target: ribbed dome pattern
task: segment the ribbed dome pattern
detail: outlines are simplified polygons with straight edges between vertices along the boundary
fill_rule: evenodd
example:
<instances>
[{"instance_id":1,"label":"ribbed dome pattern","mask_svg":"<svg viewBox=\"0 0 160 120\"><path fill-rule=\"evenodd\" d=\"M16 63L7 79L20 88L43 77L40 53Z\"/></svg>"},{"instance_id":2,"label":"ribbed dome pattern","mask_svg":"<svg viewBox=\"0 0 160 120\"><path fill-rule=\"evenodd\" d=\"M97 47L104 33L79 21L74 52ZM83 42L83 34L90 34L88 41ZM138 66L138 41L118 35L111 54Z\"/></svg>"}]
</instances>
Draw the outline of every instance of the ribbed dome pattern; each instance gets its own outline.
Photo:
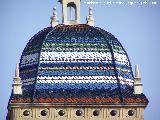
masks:
<instances>
[{"instance_id":1,"label":"ribbed dome pattern","mask_svg":"<svg viewBox=\"0 0 160 120\"><path fill-rule=\"evenodd\" d=\"M136 97L133 93L133 75L131 65L127 54L120 42L110 33L102 29L97 27L93 27L85 24L73 25L62 25L55 26L54 28L50 27L46 28L35 35L31 39L26 46L22 54L20 62L20 76L22 80L23 84L23 94L20 98L26 98L30 102L50 102L74 102L72 103L88 101L93 102L97 102L97 98L99 98L100 102L124 102L124 98L129 97ZM41 99L42 101L38 100Z\"/></svg>"}]
</instances>

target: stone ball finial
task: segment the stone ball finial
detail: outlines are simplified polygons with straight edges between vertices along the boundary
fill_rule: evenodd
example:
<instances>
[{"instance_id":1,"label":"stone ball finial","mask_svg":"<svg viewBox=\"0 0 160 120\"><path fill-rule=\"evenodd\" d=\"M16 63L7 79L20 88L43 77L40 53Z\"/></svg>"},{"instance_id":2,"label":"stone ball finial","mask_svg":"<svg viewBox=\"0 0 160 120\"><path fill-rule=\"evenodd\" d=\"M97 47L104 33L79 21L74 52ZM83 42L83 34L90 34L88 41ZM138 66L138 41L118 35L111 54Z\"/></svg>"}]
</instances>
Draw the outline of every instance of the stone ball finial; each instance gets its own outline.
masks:
<instances>
[{"instance_id":1,"label":"stone ball finial","mask_svg":"<svg viewBox=\"0 0 160 120\"><path fill-rule=\"evenodd\" d=\"M59 19L58 21L56 8L55 6L53 9L53 16L51 16L51 26L54 27L59 24Z\"/></svg>"},{"instance_id":2,"label":"stone ball finial","mask_svg":"<svg viewBox=\"0 0 160 120\"><path fill-rule=\"evenodd\" d=\"M54 7L53 10L53 15L56 16L57 14L56 7Z\"/></svg>"},{"instance_id":3,"label":"stone ball finial","mask_svg":"<svg viewBox=\"0 0 160 120\"><path fill-rule=\"evenodd\" d=\"M89 15L92 15L93 14L92 9L92 7L89 7Z\"/></svg>"}]
</instances>

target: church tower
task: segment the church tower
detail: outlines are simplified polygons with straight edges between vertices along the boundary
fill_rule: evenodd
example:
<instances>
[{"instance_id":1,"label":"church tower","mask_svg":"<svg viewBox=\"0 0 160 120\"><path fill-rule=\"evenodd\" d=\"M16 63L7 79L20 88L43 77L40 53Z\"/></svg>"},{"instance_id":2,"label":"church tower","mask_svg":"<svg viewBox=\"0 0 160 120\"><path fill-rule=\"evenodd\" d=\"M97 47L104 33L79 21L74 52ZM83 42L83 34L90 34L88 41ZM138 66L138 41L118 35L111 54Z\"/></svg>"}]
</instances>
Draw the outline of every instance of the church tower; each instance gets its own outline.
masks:
<instances>
[{"instance_id":1,"label":"church tower","mask_svg":"<svg viewBox=\"0 0 160 120\"><path fill-rule=\"evenodd\" d=\"M142 90L142 86L140 74L138 66L136 65L134 75L132 70L132 66L127 53L122 45L115 36L99 27L95 27L93 14L91 6L89 9L89 14L86 18L86 24L80 24L80 4L81 0L58 0L62 5L62 23L59 23L56 8L53 9L53 14L51 17L51 26L47 27L40 31L31 38L24 49L21 56L20 61L16 68L15 76L13 82L13 89L8 104L8 109L7 120L144 120L144 110L148 103L148 100Z\"/></svg>"}]
</instances>

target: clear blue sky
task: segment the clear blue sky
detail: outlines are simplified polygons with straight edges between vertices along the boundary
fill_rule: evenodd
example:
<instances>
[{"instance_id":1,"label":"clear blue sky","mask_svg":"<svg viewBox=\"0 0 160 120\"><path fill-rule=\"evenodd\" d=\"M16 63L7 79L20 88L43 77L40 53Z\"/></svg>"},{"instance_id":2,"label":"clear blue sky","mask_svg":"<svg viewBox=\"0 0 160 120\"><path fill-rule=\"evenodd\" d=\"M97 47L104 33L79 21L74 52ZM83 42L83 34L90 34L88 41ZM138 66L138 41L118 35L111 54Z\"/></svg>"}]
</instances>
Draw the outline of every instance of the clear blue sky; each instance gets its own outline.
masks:
<instances>
[{"instance_id":1,"label":"clear blue sky","mask_svg":"<svg viewBox=\"0 0 160 120\"><path fill-rule=\"evenodd\" d=\"M159 90L160 80L159 76L160 74L159 70L160 64L160 47L159 49L160 41L160 2L157 1L157 5L132 5L134 6L126 5L93 5L93 12L96 23L95 25L104 29L110 32L116 36L123 45L128 54L131 61L132 65L139 64L142 80L144 92L149 100L149 104L145 111L145 120L160 120L159 107L160 97ZM15 67L19 62L21 54L25 46L31 37L39 31L44 28L50 25L50 17L52 14L52 7L57 6L58 16L61 22L61 5L57 1L59 0L0 0L0 45L1 43L0 52L1 52L0 59L0 99L0 112L1 120L5 120L5 118L7 111L7 105L9 97L11 93ZM88 9L89 5L82 3L85 1L90 1L88 0L82 0L81 13L81 19L82 23L85 23L85 18L88 13ZM106 0L100 0L103 1L108 1ZM123 1L128 1L126 0L120 0Z\"/></svg>"}]
</instances>

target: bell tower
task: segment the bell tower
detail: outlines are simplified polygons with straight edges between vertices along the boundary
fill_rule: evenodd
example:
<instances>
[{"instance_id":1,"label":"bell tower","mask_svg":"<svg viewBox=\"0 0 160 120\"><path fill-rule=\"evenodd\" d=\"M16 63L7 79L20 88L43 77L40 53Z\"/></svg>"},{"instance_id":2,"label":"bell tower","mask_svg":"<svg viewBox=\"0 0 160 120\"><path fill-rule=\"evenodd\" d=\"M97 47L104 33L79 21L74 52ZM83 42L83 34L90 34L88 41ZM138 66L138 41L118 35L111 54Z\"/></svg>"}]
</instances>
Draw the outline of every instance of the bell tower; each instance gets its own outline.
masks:
<instances>
[{"instance_id":1,"label":"bell tower","mask_svg":"<svg viewBox=\"0 0 160 120\"><path fill-rule=\"evenodd\" d=\"M59 1L62 5L62 23L68 25L76 24L80 24L80 1L82 0L59 0Z\"/></svg>"}]
</instances>

